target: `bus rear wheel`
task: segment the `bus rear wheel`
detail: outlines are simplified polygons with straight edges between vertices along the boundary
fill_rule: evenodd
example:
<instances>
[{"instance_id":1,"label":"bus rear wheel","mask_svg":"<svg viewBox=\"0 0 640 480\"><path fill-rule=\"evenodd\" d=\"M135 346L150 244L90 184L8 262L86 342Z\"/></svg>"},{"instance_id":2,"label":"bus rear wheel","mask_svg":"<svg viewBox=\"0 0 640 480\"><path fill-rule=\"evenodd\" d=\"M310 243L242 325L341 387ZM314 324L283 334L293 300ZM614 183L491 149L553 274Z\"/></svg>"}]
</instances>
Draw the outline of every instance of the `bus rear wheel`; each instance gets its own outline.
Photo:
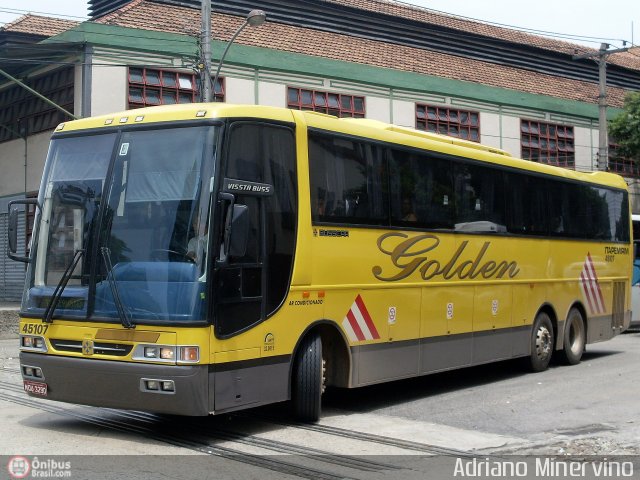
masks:
<instances>
[{"instance_id":1,"label":"bus rear wheel","mask_svg":"<svg viewBox=\"0 0 640 480\"><path fill-rule=\"evenodd\" d=\"M541 372L548 368L553 353L554 345L554 335L552 322L548 314L544 312L540 312L536 317L532 331L531 342L531 353L528 362L528 366L532 372Z\"/></svg>"},{"instance_id":2,"label":"bus rear wheel","mask_svg":"<svg viewBox=\"0 0 640 480\"><path fill-rule=\"evenodd\" d=\"M305 422L314 422L319 419L321 411L321 398L324 388L324 362L322 356L322 342L319 335L310 335L303 339L296 356L293 370L292 389L292 400L294 416L299 420Z\"/></svg>"},{"instance_id":3,"label":"bus rear wheel","mask_svg":"<svg viewBox=\"0 0 640 480\"><path fill-rule=\"evenodd\" d=\"M573 308L569 312L565 326L563 345L563 358L564 362L570 365L574 365L580 362L582 356L585 348L586 340L586 334L585 323L582 315L577 309Z\"/></svg>"}]
</instances>

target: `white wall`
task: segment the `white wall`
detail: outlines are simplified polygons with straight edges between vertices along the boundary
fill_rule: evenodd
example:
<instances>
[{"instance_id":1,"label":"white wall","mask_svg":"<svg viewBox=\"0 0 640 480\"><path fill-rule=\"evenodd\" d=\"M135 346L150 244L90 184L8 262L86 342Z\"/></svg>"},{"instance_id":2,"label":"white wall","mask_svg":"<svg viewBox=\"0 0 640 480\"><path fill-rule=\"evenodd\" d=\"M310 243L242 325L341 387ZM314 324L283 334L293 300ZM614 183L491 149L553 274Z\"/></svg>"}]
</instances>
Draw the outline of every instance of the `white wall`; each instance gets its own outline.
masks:
<instances>
[{"instance_id":1,"label":"white wall","mask_svg":"<svg viewBox=\"0 0 640 480\"><path fill-rule=\"evenodd\" d=\"M0 147L0 196L7 196L21 193L25 191L25 142L22 138L2 143ZM28 137L27 146L27 176L26 191L37 191L39 188L52 130Z\"/></svg>"},{"instance_id":2,"label":"white wall","mask_svg":"<svg viewBox=\"0 0 640 480\"><path fill-rule=\"evenodd\" d=\"M414 102L403 101L394 99L392 106L393 111L392 118L392 123L396 125L412 128L415 128L416 119L415 106Z\"/></svg>"},{"instance_id":3,"label":"white wall","mask_svg":"<svg viewBox=\"0 0 640 480\"><path fill-rule=\"evenodd\" d=\"M25 141L20 139L2 143L0 150L0 196L5 196L14 194L24 190L24 172L25 150Z\"/></svg>"},{"instance_id":4,"label":"white wall","mask_svg":"<svg viewBox=\"0 0 640 480\"><path fill-rule=\"evenodd\" d=\"M480 112L480 140L482 144L497 148L502 148L500 125L501 118L498 114L487 112Z\"/></svg>"},{"instance_id":5,"label":"white wall","mask_svg":"<svg viewBox=\"0 0 640 480\"><path fill-rule=\"evenodd\" d=\"M83 86L82 78L82 74L83 66L76 66L74 70L74 112L73 112L76 116L80 117L82 113L82 84Z\"/></svg>"},{"instance_id":6,"label":"white wall","mask_svg":"<svg viewBox=\"0 0 640 480\"><path fill-rule=\"evenodd\" d=\"M575 126L574 129L575 166L576 170L581 171L589 171L596 168L595 161L595 153L592 149L591 141L593 132L591 128L579 127Z\"/></svg>"},{"instance_id":7,"label":"white wall","mask_svg":"<svg viewBox=\"0 0 640 480\"><path fill-rule=\"evenodd\" d=\"M127 105L128 84L127 71L127 67L113 66L93 66L92 73L92 84L91 115L93 116L106 114L125 110ZM76 87L81 90L81 84Z\"/></svg>"},{"instance_id":8,"label":"white wall","mask_svg":"<svg viewBox=\"0 0 640 480\"><path fill-rule=\"evenodd\" d=\"M50 137L53 132L45 132L29 138L28 150L29 154L27 172L28 172L27 191L37 191L39 188L49 147Z\"/></svg>"},{"instance_id":9,"label":"white wall","mask_svg":"<svg viewBox=\"0 0 640 480\"><path fill-rule=\"evenodd\" d=\"M256 103L255 94L255 82L251 80L233 78L225 77L225 102L232 104L247 104L251 105Z\"/></svg>"},{"instance_id":10,"label":"white wall","mask_svg":"<svg viewBox=\"0 0 640 480\"><path fill-rule=\"evenodd\" d=\"M259 82L258 87L258 104L260 105L278 107L286 107L287 104L286 99L287 92L285 84L281 84L266 82Z\"/></svg>"},{"instance_id":11,"label":"white wall","mask_svg":"<svg viewBox=\"0 0 640 480\"><path fill-rule=\"evenodd\" d=\"M381 121L386 123L390 123L390 101L388 98L368 96L365 98L366 118Z\"/></svg>"},{"instance_id":12,"label":"white wall","mask_svg":"<svg viewBox=\"0 0 640 480\"><path fill-rule=\"evenodd\" d=\"M522 154L521 151L520 118L520 117L501 115L502 129L502 149L506 151L515 157L520 158Z\"/></svg>"}]
</instances>

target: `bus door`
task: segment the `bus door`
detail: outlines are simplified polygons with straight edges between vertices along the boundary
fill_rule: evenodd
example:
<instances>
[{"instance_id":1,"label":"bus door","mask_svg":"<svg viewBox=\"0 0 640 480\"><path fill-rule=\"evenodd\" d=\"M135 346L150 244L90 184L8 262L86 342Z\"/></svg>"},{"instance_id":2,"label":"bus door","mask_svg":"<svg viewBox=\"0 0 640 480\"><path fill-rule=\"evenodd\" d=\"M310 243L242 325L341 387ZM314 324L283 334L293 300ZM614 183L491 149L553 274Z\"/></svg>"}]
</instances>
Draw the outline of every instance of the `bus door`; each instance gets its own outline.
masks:
<instances>
[{"instance_id":1,"label":"bus door","mask_svg":"<svg viewBox=\"0 0 640 480\"><path fill-rule=\"evenodd\" d=\"M293 128L281 125L244 121L238 121L231 124L226 137L226 154L221 162L221 180L216 211L217 241L215 247L218 254L212 285L214 331L216 338L214 353L221 363L216 366L215 395L215 410L220 410L258 402L283 400L276 396L287 393L287 387L278 388L278 381L286 382L289 374L276 381L259 367L239 372L236 368L240 361L256 360L260 357L263 337L251 329L276 312L283 302L288 292L291 277L295 244L297 203L295 175L295 140ZM240 251L237 250L237 235L243 236ZM244 333L241 340L226 340ZM232 238L231 244L224 245Z\"/></svg>"}]
</instances>

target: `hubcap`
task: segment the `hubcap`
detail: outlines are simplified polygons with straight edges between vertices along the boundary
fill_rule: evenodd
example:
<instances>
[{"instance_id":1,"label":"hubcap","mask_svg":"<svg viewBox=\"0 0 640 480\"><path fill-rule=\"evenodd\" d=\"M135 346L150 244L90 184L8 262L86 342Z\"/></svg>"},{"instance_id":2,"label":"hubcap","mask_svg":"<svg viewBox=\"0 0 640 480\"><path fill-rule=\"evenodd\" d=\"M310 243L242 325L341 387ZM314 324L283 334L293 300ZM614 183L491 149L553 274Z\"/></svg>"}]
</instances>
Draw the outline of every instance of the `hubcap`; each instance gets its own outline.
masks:
<instances>
[{"instance_id":1,"label":"hubcap","mask_svg":"<svg viewBox=\"0 0 640 480\"><path fill-rule=\"evenodd\" d=\"M538 330L536 336L536 351L538 358L542 359L546 359L550 354L552 349L551 340L551 333L545 326L541 326Z\"/></svg>"}]
</instances>

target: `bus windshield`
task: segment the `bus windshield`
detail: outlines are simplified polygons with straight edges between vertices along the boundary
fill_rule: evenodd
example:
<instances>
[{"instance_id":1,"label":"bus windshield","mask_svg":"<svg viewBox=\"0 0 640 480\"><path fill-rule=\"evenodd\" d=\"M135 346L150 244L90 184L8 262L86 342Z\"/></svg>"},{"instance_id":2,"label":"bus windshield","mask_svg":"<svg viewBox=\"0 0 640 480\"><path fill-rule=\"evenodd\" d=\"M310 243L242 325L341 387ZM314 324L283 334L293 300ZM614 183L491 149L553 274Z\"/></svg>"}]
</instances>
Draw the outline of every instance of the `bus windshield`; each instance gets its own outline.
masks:
<instances>
[{"instance_id":1,"label":"bus windshield","mask_svg":"<svg viewBox=\"0 0 640 480\"><path fill-rule=\"evenodd\" d=\"M82 251L81 259L72 273L58 303L56 314L71 318L117 321L121 318L120 306L134 323L154 323L201 321L206 317L205 288L208 241L209 188L212 183L216 127L203 126L132 131L88 136L60 137L52 141L40 196L41 214L35 228L29 287L24 304L30 313L41 314L50 302L53 292L78 251Z\"/></svg>"}]
</instances>

